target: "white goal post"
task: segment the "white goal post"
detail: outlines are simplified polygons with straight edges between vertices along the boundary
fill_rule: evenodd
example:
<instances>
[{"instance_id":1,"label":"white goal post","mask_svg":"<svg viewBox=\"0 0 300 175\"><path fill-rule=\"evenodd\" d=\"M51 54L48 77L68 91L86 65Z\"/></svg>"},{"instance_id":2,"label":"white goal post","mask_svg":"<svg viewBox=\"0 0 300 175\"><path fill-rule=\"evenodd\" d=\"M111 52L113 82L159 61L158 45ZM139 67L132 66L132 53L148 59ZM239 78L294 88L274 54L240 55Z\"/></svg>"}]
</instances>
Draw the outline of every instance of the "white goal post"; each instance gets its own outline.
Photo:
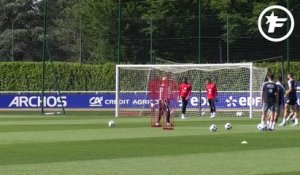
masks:
<instances>
[{"instance_id":1,"label":"white goal post","mask_svg":"<svg viewBox=\"0 0 300 175\"><path fill-rule=\"evenodd\" d=\"M227 63L225 64L182 64L160 65L116 65L115 113L116 117L127 115L146 115L150 110L149 87L149 82L153 79L161 78L165 76L177 81L180 85L183 78L187 77L193 87L192 97L188 106L187 111L191 115L197 115L207 113L209 113L209 108L206 100L205 81L208 78L215 82L220 92L218 101L216 105L219 112L226 116L231 116L237 114L239 112L251 118L253 115L253 111L258 110L257 102L254 101L258 99L258 92L262 83L266 79L267 69L265 68L254 67L253 63ZM180 111L180 101L178 101L178 105L175 105L174 110L176 111Z\"/></svg>"}]
</instances>

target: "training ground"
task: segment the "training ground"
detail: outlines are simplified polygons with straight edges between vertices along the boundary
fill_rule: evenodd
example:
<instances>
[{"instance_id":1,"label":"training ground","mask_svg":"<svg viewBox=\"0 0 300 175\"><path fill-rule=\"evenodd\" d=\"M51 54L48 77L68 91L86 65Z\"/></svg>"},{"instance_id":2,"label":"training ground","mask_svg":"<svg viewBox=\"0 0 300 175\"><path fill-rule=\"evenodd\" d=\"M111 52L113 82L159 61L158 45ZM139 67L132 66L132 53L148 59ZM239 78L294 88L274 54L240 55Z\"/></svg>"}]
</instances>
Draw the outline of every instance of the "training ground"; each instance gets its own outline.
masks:
<instances>
[{"instance_id":1,"label":"training ground","mask_svg":"<svg viewBox=\"0 0 300 175\"><path fill-rule=\"evenodd\" d=\"M0 113L0 175L7 175L292 175L300 175L299 161L300 157L300 127L293 127L289 126L278 128L273 132L259 132L256 127L259 122L258 118L251 119L244 117L229 117L223 118L219 116L213 119L206 117L194 117L183 120L175 118L175 130L166 130L150 127L150 118L144 117L115 118L110 114L69 112L65 115L51 115L47 116L36 113ZM116 122L116 128L109 128L106 123L112 119ZM225 130L223 125L228 122L232 123L233 129L229 131ZM217 132L212 132L208 129L211 124L215 124L219 127ZM245 140L249 144L240 144Z\"/></svg>"}]
</instances>

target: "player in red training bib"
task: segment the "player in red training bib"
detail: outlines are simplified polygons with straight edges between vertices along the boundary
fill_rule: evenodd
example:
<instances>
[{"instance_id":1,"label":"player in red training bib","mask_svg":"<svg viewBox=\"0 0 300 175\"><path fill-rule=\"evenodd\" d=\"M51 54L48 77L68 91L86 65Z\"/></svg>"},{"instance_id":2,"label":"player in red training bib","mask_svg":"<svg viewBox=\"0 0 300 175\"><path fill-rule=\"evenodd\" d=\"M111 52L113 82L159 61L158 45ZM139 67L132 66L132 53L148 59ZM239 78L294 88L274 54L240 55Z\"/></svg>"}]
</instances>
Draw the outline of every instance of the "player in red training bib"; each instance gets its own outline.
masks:
<instances>
[{"instance_id":1,"label":"player in red training bib","mask_svg":"<svg viewBox=\"0 0 300 175\"><path fill-rule=\"evenodd\" d=\"M209 77L206 81L206 86L207 98L209 103L211 116L210 118L214 118L216 114L216 110L215 103L217 96L218 95L217 88L216 84L212 82L210 78Z\"/></svg>"},{"instance_id":2,"label":"player in red training bib","mask_svg":"<svg viewBox=\"0 0 300 175\"><path fill-rule=\"evenodd\" d=\"M181 119L185 119L185 115L187 106L188 105L188 101L190 97L192 89L192 85L188 83L188 82L187 78L184 78L182 84L180 85L179 94L179 98L181 99L182 103L182 114Z\"/></svg>"}]
</instances>

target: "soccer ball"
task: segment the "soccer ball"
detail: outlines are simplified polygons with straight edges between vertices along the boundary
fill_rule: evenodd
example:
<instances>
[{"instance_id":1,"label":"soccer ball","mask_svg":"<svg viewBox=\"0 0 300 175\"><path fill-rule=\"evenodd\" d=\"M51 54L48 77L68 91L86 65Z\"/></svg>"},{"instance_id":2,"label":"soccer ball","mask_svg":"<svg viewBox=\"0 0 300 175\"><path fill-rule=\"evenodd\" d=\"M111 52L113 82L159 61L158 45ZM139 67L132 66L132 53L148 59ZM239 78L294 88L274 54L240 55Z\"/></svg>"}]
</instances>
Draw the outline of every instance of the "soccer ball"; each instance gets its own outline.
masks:
<instances>
[{"instance_id":1,"label":"soccer ball","mask_svg":"<svg viewBox=\"0 0 300 175\"><path fill-rule=\"evenodd\" d=\"M154 108L155 104L154 103L150 103L150 107L153 108Z\"/></svg>"},{"instance_id":2,"label":"soccer ball","mask_svg":"<svg viewBox=\"0 0 300 175\"><path fill-rule=\"evenodd\" d=\"M266 126L263 126L260 122L257 126L257 129L260 131L264 131L266 128Z\"/></svg>"},{"instance_id":3,"label":"soccer ball","mask_svg":"<svg viewBox=\"0 0 300 175\"><path fill-rule=\"evenodd\" d=\"M232 124L230 123L226 123L224 126L225 129L227 130L231 130L232 128Z\"/></svg>"},{"instance_id":4,"label":"soccer ball","mask_svg":"<svg viewBox=\"0 0 300 175\"><path fill-rule=\"evenodd\" d=\"M236 116L239 117L241 117L243 114L243 112L236 112Z\"/></svg>"},{"instance_id":5,"label":"soccer ball","mask_svg":"<svg viewBox=\"0 0 300 175\"><path fill-rule=\"evenodd\" d=\"M108 127L115 127L116 124L115 123L113 120L110 120L108 123Z\"/></svg>"},{"instance_id":6,"label":"soccer ball","mask_svg":"<svg viewBox=\"0 0 300 175\"><path fill-rule=\"evenodd\" d=\"M209 129L210 131L215 132L217 131L217 126L214 124L212 124Z\"/></svg>"}]
</instances>

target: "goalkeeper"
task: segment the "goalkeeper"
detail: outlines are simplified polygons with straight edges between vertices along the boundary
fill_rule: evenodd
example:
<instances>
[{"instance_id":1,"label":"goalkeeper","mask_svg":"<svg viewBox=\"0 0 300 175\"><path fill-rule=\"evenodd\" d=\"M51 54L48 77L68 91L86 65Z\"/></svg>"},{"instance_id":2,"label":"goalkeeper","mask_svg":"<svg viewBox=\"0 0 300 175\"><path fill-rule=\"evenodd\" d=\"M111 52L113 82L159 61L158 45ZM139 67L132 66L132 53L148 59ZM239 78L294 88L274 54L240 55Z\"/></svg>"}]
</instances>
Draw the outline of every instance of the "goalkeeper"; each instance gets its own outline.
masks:
<instances>
[{"instance_id":1,"label":"goalkeeper","mask_svg":"<svg viewBox=\"0 0 300 175\"><path fill-rule=\"evenodd\" d=\"M191 94L192 89L192 85L188 83L188 79L184 77L183 82L180 86L179 93L179 98L181 99L182 103L182 114L181 119L185 119L185 115L187 106L188 104L188 100Z\"/></svg>"},{"instance_id":2,"label":"goalkeeper","mask_svg":"<svg viewBox=\"0 0 300 175\"><path fill-rule=\"evenodd\" d=\"M207 98L209 103L211 115L210 118L214 118L216 114L216 110L215 103L217 96L218 95L217 88L216 84L212 82L210 78L207 78L206 82L206 86Z\"/></svg>"}]
</instances>

